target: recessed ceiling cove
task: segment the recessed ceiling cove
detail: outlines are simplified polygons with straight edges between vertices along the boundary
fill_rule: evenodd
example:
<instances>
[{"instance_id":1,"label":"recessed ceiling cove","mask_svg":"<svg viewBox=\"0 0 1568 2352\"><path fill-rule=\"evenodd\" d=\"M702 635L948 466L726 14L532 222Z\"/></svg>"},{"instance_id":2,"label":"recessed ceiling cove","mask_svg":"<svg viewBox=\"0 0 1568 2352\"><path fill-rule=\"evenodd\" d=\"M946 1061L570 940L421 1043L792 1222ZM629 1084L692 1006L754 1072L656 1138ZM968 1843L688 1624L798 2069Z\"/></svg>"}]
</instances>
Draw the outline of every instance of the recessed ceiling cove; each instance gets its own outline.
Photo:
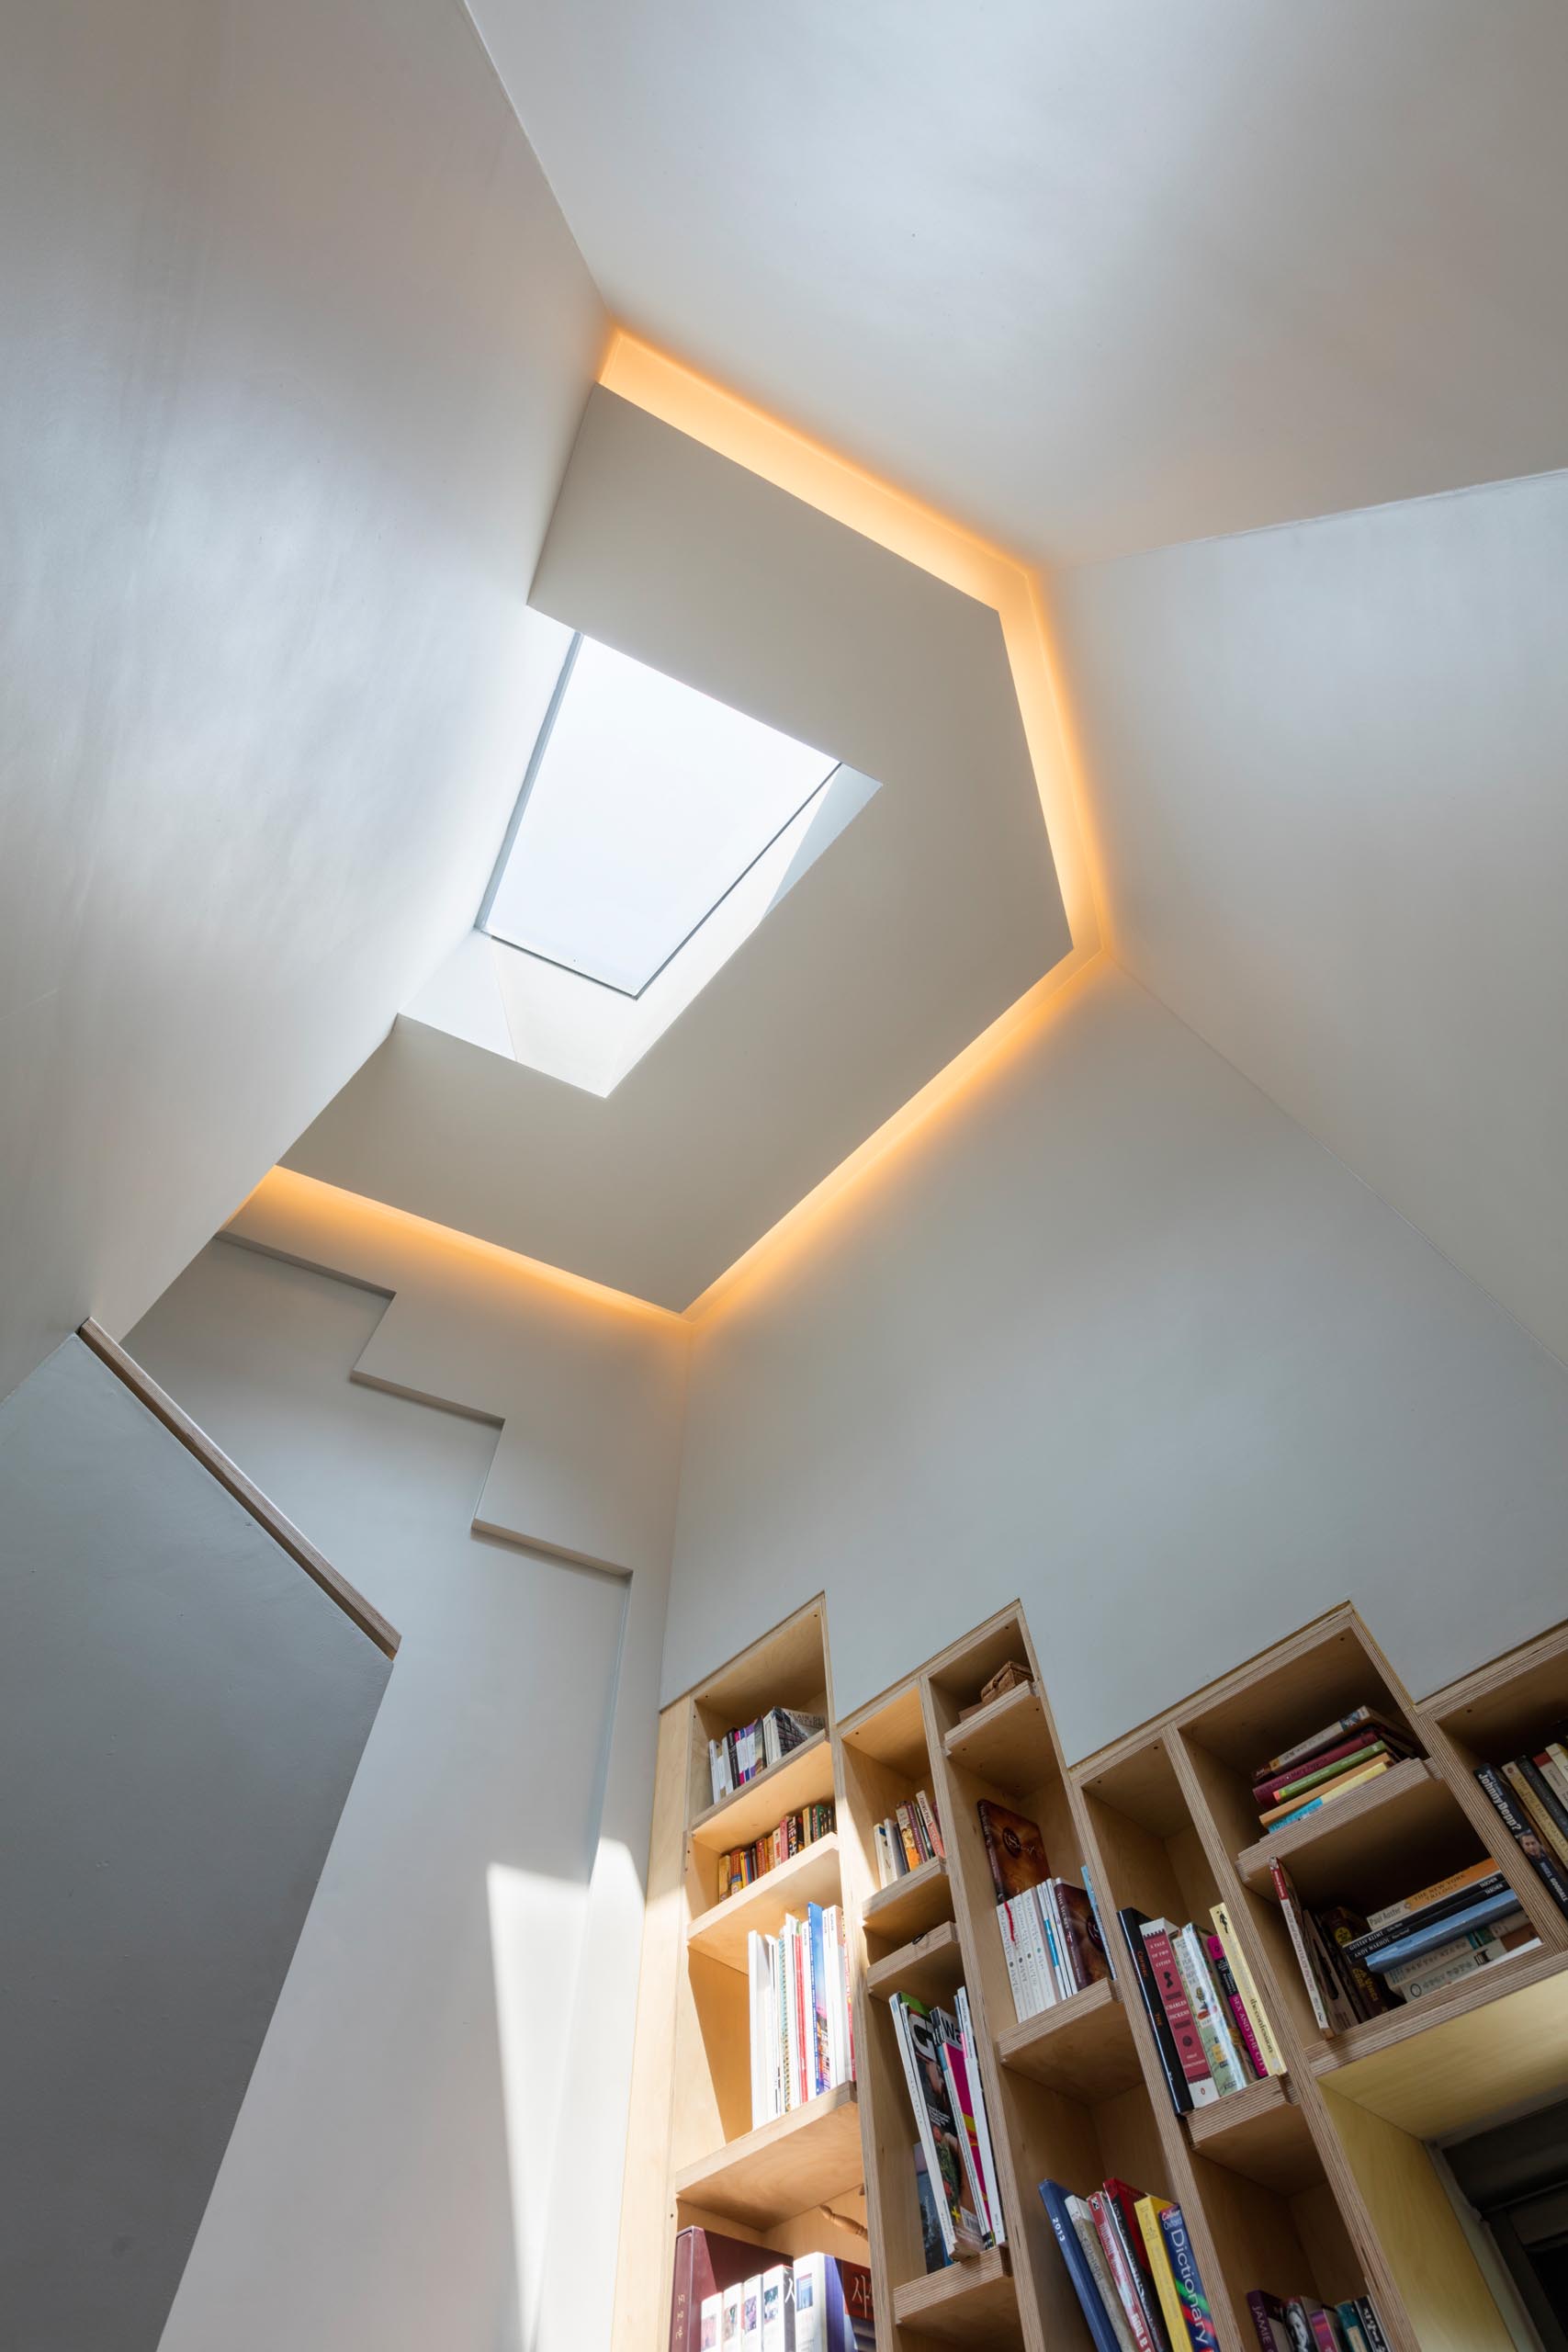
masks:
<instances>
[{"instance_id":1,"label":"recessed ceiling cove","mask_svg":"<svg viewBox=\"0 0 1568 2352\"><path fill-rule=\"evenodd\" d=\"M592 394L531 592L542 712L577 637L671 685L703 696L753 728L821 752L776 873L755 861L650 975L641 973L665 938L659 923L604 922L603 904L570 913L557 885L517 891L513 930L557 941L554 954L528 953L479 927L289 1155L288 1166L675 1309L684 1307L1061 957L1071 943L997 613L604 389ZM607 844L598 888L625 890L658 844ZM615 1008L586 1051L566 1008L572 990ZM536 881L570 832L570 794L541 831ZM688 897L750 839L742 824ZM526 797L509 846L527 857ZM480 914L495 927L500 884Z\"/></svg>"}]
</instances>

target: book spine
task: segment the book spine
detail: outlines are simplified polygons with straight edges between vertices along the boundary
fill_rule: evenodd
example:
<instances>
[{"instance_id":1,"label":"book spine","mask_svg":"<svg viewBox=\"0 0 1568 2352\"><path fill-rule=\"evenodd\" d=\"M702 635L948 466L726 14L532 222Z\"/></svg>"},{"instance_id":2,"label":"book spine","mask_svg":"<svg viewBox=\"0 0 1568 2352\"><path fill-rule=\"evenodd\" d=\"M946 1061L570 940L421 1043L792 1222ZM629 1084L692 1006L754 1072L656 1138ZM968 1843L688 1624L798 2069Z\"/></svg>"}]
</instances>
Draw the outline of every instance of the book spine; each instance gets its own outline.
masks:
<instances>
[{"instance_id":1,"label":"book spine","mask_svg":"<svg viewBox=\"0 0 1568 2352\"><path fill-rule=\"evenodd\" d=\"M1055 2006L1057 1996L1038 1905L1032 1889L1012 1898L1012 1915L1033 2006L1032 2015Z\"/></svg>"},{"instance_id":2,"label":"book spine","mask_svg":"<svg viewBox=\"0 0 1568 2352\"><path fill-rule=\"evenodd\" d=\"M1259 1781L1277 1776L1303 1759L1319 1753L1325 1745L1333 1745L1337 1737L1348 1736L1372 1720L1371 1708L1364 1705L1334 1724L1329 1725L1269 1761L1258 1777Z\"/></svg>"},{"instance_id":3,"label":"book spine","mask_svg":"<svg viewBox=\"0 0 1568 2352\"><path fill-rule=\"evenodd\" d=\"M1496 1769L1489 1766L1479 1769L1476 1777L1503 1822L1548 1889L1561 1911L1568 1916L1568 1887L1553 1859L1513 1804L1510 1792Z\"/></svg>"},{"instance_id":4,"label":"book spine","mask_svg":"<svg viewBox=\"0 0 1568 2352\"><path fill-rule=\"evenodd\" d=\"M1100 1948L1104 1956L1110 1978L1114 1983L1118 1978L1111 1944L1106 1934L1091 1872L1088 1864L1080 1860L1080 1878L1095 1923Z\"/></svg>"},{"instance_id":5,"label":"book spine","mask_svg":"<svg viewBox=\"0 0 1568 2352\"><path fill-rule=\"evenodd\" d=\"M1503 1769L1522 1795L1527 1791L1534 1798L1537 1821L1562 1860L1568 1864L1568 1815L1534 1758L1522 1758Z\"/></svg>"},{"instance_id":6,"label":"book spine","mask_svg":"<svg viewBox=\"0 0 1568 2352\"><path fill-rule=\"evenodd\" d=\"M1411 1919L1472 1889L1477 1893L1491 1891L1491 1880L1502 1881L1490 1858L1434 1883L1405 1898L1369 1915L1367 1925L1371 1934Z\"/></svg>"},{"instance_id":7,"label":"book spine","mask_svg":"<svg viewBox=\"0 0 1568 2352\"><path fill-rule=\"evenodd\" d=\"M671 2297L669 2352L690 2352L692 2331L692 2304L695 2282L696 2242L694 2232L682 2231L676 2237Z\"/></svg>"},{"instance_id":8,"label":"book spine","mask_svg":"<svg viewBox=\"0 0 1568 2352\"><path fill-rule=\"evenodd\" d=\"M1452 1938L1419 1954L1395 1963L1385 1972L1385 1982L1397 1990L1416 1977L1427 1975L1452 1962L1465 1959L1472 1952L1491 1950L1505 1951L1498 1930L1501 1922L1472 1928L1457 1938Z\"/></svg>"},{"instance_id":9,"label":"book spine","mask_svg":"<svg viewBox=\"0 0 1568 2352\"><path fill-rule=\"evenodd\" d=\"M1371 2299L1366 2297L1357 2297L1356 2307L1371 2352L1391 2352L1391 2348Z\"/></svg>"},{"instance_id":10,"label":"book spine","mask_svg":"<svg viewBox=\"0 0 1568 2352\"><path fill-rule=\"evenodd\" d=\"M1247 1957L1233 1925L1226 1904L1214 1905L1212 1915L1234 1981L1258 2040L1269 2074L1282 2078L1288 2070Z\"/></svg>"},{"instance_id":11,"label":"book spine","mask_svg":"<svg viewBox=\"0 0 1568 2352\"><path fill-rule=\"evenodd\" d=\"M1307 1794L1334 1780L1391 1755L1386 1744L1381 1737L1352 1746L1345 1753L1324 1759L1310 1769L1303 1767L1253 1792L1260 1804L1271 1807L1286 1807L1291 1799Z\"/></svg>"},{"instance_id":12,"label":"book spine","mask_svg":"<svg viewBox=\"0 0 1568 2352\"><path fill-rule=\"evenodd\" d=\"M1088 2201L1111 2288L1134 2342L1137 2352L1156 2352L1156 2343L1145 2318L1132 2271L1111 2216L1110 2200L1102 2190L1091 2194Z\"/></svg>"},{"instance_id":13,"label":"book spine","mask_svg":"<svg viewBox=\"0 0 1568 2352\"><path fill-rule=\"evenodd\" d=\"M1517 1899L1509 1889L1446 1918L1417 1928L1368 1957L1368 1967L1381 1974L1405 1959L1416 1957L1457 1938L1468 1928L1487 1926L1518 1907Z\"/></svg>"},{"instance_id":14,"label":"book spine","mask_svg":"<svg viewBox=\"0 0 1568 2352\"><path fill-rule=\"evenodd\" d=\"M1219 2352L1219 2342L1180 2206L1169 2205L1159 2215L1160 2225L1169 2251L1171 2265L1194 2352Z\"/></svg>"},{"instance_id":15,"label":"book spine","mask_svg":"<svg viewBox=\"0 0 1568 2352\"><path fill-rule=\"evenodd\" d=\"M1500 1943L1476 1949L1462 1958L1451 1961L1435 1972L1410 1979L1399 1988L1404 1999L1414 2000L1427 1993L1460 1981L1499 1960L1539 1948L1539 1939L1533 1938L1510 1948Z\"/></svg>"},{"instance_id":16,"label":"book spine","mask_svg":"<svg viewBox=\"0 0 1568 2352\"><path fill-rule=\"evenodd\" d=\"M1138 1986L1140 1997L1154 2038L1174 2110L1179 2114L1190 2111L1194 2103L1160 1997L1152 1964L1141 1935L1141 1914L1124 1907L1118 1916Z\"/></svg>"},{"instance_id":17,"label":"book spine","mask_svg":"<svg viewBox=\"0 0 1568 2352\"><path fill-rule=\"evenodd\" d=\"M1074 2222L1066 2192L1055 2181L1046 2180L1039 2183L1039 2191L1097 2352L1121 2352L1121 2345L1100 2297L1098 2285Z\"/></svg>"},{"instance_id":18,"label":"book spine","mask_svg":"<svg viewBox=\"0 0 1568 2352\"><path fill-rule=\"evenodd\" d=\"M1148 2195L1135 2201L1135 2217L1143 2238L1150 2275L1153 2279L1172 2352L1188 2352L1191 2341L1161 2222L1164 2201Z\"/></svg>"},{"instance_id":19,"label":"book spine","mask_svg":"<svg viewBox=\"0 0 1568 2352\"><path fill-rule=\"evenodd\" d=\"M1080 2243L1086 2264L1093 2281L1096 2295L1119 2352L1136 2352L1136 2346L1111 2280L1091 2209L1087 2200L1072 2196L1067 2200L1069 2217Z\"/></svg>"},{"instance_id":20,"label":"book spine","mask_svg":"<svg viewBox=\"0 0 1568 2352\"><path fill-rule=\"evenodd\" d=\"M916 1802L925 1828L927 1839L932 1855L939 1859L945 1859L945 1849L942 1837L940 1825L933 1803L927 1792L921 1789L918 1793Z\"/></svg>"},{"instance_id":21,"label":"book spine","mask_svg":"<svg viewBox=\"0 0 1568 2352\"><path fill-rule=\"evenodd\" d=\"M1196 1930L1190 1924L1182 1927L1171 1939L1172 1951L1214 2085L1222 2098L1244 2087L1243 2073L1228 2029L1222 2017L1218 1995L1210 1977Z\"/></svg>"},{"instance_id":22,"label":"book spine","mask_svg":"<svg viewBox=\"0 0 1568 2352\"><path fill-rule=\"evenodd\" d=\"M1213 2103L1219 2096L1172 1947L1168 1923L1153 1920L1140 1929L1175 2046L1195 2106Z\"/></svg>"},{"instance_id":23,"label":"book spine","mask_svg":"<svg viewBox=\"0 0 1568 2352\"><path fill-rule=\"evenodd\" d=\"M1279 2340L1265 2296L1261 2290L1254 2290L1247 2292L1246 2300L1260 2352L1278 2352Z\"/></svg>"},{"instance_id":24,"label":"book spine","mask_svg":"<svg viewBox=\"0 0 1568 2352\"><path fill-rule=\"evenodd\" d=\"M1325 2037L1331 2037L1335 2032L1306 1942L1299 1901L1287 1874L1278 1862L1270 1862L1270 1875L1284 1915L1290 1939L1318 2029Z\"/></svg>"},{"instance_id":25,"label":"book spine","mask_svg":"<svg viewBox=\"0 0 1568 2352\"><path fill-rule=\"evenodd\" d=\"M1379 1777L1390 1769L1390 1759L1385 1757L1326 1785L1325 1789L1307 1801L1264 1818L1269 1834L1273 1834L1322 1810Z\"/></svg>"},{"instance_id":26,"label":"book spine","mask_svg":"<svg viewBox=\"0 0 1568 2352\"><path fill-rule=\"evenodd\" d=\"M1239 1990L1225 1958L1221 1939L1216 1933L1204 1938L1212 1976L1229 2012L1254 2077L1260 2080L1268 2077L1269 2070Z\"/></svg>"},{"instance_id":27,"label":"book spine","mask_svg":"<svg viewBox=\"0 0 1568 2352\"><path fill-rule=\"evenodd\" d=\"M1054 1883L1050 1883L1033 1891L1046 1953L1046 1960L1057 1998L1066 1997L1075 1988L1066 1961L1060 1936L1060 1924L1054 1899Z\"/></svg>"}]
</instances>

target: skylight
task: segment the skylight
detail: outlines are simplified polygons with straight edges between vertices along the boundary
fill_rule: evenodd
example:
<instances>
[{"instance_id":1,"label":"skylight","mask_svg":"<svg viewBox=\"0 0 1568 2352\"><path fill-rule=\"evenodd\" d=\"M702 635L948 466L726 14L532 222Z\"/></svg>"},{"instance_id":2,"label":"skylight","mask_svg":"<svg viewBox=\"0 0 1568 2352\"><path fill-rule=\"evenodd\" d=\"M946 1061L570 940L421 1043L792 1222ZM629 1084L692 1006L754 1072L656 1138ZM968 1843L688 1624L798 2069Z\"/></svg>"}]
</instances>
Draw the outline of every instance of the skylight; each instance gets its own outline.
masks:
<instances>
[{"instance_id":1,"label":"skylight","mask_svg":"<svg viewBox=\"0 0 1568 2352\"><path fill-rule=\"evenodd\" d=\"M592 639L577 639L530 769L480 925L495 938L630 997L638 996L797 815L823 790L838 763L830 758Z\"/></svg>"}]
</instances>

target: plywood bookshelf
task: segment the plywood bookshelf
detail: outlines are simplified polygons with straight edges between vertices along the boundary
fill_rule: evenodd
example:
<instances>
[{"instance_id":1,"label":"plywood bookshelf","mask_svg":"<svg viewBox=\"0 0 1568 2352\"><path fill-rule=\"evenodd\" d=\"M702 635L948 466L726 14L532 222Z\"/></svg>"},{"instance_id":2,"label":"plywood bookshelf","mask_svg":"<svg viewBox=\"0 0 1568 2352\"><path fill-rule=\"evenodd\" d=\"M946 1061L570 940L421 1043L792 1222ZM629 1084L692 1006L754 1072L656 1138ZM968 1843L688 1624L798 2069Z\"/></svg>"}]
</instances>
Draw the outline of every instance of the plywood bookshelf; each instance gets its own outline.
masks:
<instances>
[{"instance_id":1,"label":"plywood bookshelf","mask_svg":"<svg viewBox=\"0 0 1568 2352\"><path fill-rule=\"evenodd\" d=\"M1370 2292L1398 2352L1509 2352L1506 2331L1422 2144L1423 2137L1568 2083L1568 1926L1473 1779L1477 1765L1517 1756L1568 1714L1568 1626L1415 1704L1351 1608L1337 1609L1078 1765L1064 1763L1041 1660L1020 1607L1006 1610L844 1721L834 1716L825 1607L816 1600L669 1711L662 1719L615 2335L615 2352L664 2352L674 2233L693 2222L757 2236L784 2255L818 2247L871 2264L882 2352L945 2345L1090 2352L1091 2341L1036 2190L1047 2175L1082 2194L1112 2173L1182 2206L1225 2352L1252 2352L1248 2289L1337 2300ZM1504 1871L1541 1939L1538 1948L1331 2039L1316 2029L1266 1864L1283 1856L1308 1902L1381 1903L1486 1854ZM1119 1906L1201 1921L1224 1900L1285 2055L1288 2072L1184 2118L1174 2111L1113 1916ZM962 1982L974 2015L1010 2242L980 2261L926 2273L912 2158L915 2132L887 2003L896 1991L948 2007ZM857 2081L759 2131L750 2130L745 1936L811 1899L843 1903L853 1971ZM987 1794L1038 1821L1055 1871L1093 1880L1118 1978L1021 2023L1014 2013L976 1806ZM1292 1829L1261 1841L1249 1784L1258 1758L1366 1702L1406 1727L1419 1755ZM712 1805L705 1740L777 1702L826 1713L828 1731L721 1806ZM733 1897L720 1894L717 1859L804 1803L834 1802L835 1835ZM922 1787L935 1799L948 1856L879 1889L873 1826ZM1010 1658L1028 1667L1029 1683L978 1709L980 1687Z\"/></svg>"}]
</instances>

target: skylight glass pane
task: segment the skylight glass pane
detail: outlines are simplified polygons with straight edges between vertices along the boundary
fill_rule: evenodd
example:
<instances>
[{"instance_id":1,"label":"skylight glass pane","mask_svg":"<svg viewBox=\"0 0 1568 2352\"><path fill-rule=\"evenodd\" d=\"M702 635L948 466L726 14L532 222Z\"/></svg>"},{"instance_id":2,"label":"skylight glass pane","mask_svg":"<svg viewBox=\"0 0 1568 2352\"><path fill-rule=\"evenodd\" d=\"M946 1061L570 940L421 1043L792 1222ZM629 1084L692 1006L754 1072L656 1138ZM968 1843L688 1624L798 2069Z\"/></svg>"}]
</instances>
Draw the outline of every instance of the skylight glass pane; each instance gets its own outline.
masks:
<instances>
[{"instance_id":1,"label":"skylight glass pane","mask_svg":"<svg viewBox=\"0 0 1568 2352\"><path fill-rule=\"evenodd\" d=\"M630 994L639 992L833 771L835 761L600 643L582 638L493 896L485 928L501 940Z\"/></svg>"}]
</instances>

